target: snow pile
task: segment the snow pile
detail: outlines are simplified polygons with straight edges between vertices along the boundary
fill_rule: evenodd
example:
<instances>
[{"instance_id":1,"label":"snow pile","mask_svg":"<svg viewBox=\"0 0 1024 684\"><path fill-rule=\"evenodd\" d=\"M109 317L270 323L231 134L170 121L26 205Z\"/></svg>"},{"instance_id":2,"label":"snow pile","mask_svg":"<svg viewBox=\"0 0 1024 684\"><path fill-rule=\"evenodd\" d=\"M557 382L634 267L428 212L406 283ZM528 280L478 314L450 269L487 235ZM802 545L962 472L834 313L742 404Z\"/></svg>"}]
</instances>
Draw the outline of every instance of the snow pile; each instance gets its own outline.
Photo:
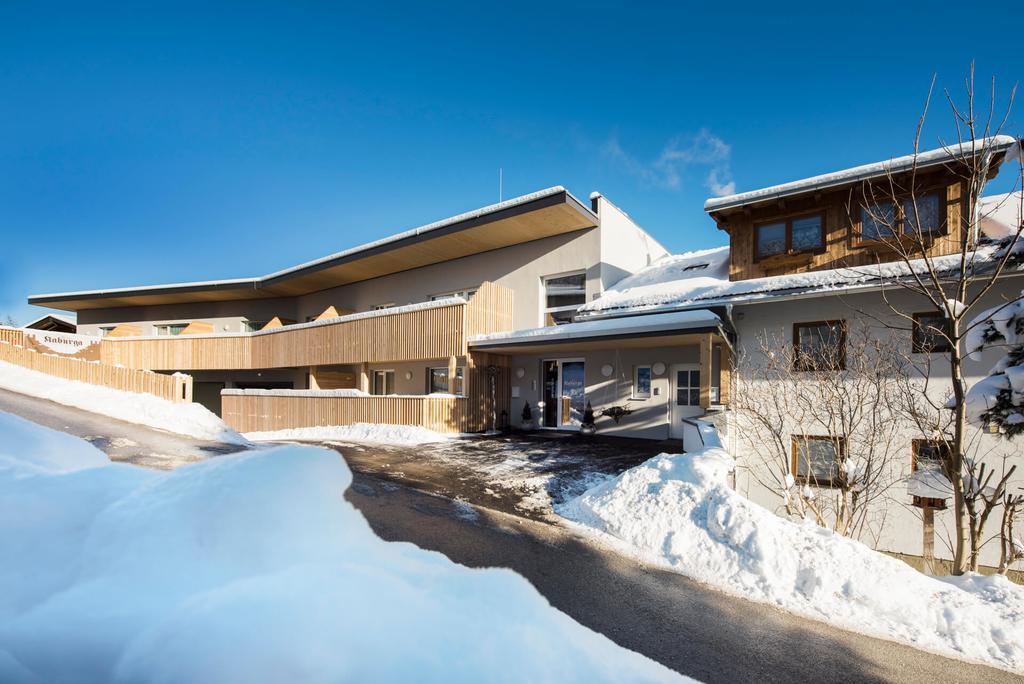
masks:
<instances>
[{"instance_id":1,"label":"snow pile","mask_svg":"<svg viewBox=\"0 0 1024 684\"><path fill-rule=\"evenodd\" d=\"M683 455L662 454L589 491L557 509L564 516L628 546L642 560L664 566L723 590L860 632L906 642L920 648L1017 670L1024 669L1024 589L1000 577L954 586L919 573L907 565L808 522L799 524L783 519L737 494L726 483L734 462L719 448Z\"/></svg>"},{"instance_id":2,"label":"snow pile","mask_svg":"<svg viewBox=\"0 0 1024 684\"><path fill-rule=\"evenodd\" d=\"M373 443L399 445L413 445L442 442L452 439L454 435L447 435L418 426L366 423L357 423L343 426L323 426L285 429L276 431L254 432L247 433L243 436L252 442L279 441L303 441L326 442Z\"/></svg>"},{"instance_id":3,"label":"snow pile","mask_svg":"<svg viewBox=\"0 0 1024 684\"><path fill-rule=\"evenodd\" d=\"M49 434L32 436L19 425L0 471L0 582L0 682L247 682L564 681L568 682L679 681L683 678L585 628L554 609L521 577L504 569L472 570L409 544L382 542L342 495L352 477L336 452L309 447L290 446L213 459L163 474L122 464L97 463L98 454ZM77 470L60 463L76 453L86 467ZM56 467L47 471L38 466L55 458ZM66 449L66 455L49 454L52 448Z\"/></svg>"},{"instance_id":4,"label":"snow pile","mask_svg":"<svg viewBox=\"0 0 1024 684\"><path fill-rule=\"evenodd\" d=\"M247 444L246 440L203 406L195 403L174 403L148 394L128 392L60 378L0 361L0 388L44 399L124 421L179 434L201 440L235 444Z\"/></svg>"}]
</instances>

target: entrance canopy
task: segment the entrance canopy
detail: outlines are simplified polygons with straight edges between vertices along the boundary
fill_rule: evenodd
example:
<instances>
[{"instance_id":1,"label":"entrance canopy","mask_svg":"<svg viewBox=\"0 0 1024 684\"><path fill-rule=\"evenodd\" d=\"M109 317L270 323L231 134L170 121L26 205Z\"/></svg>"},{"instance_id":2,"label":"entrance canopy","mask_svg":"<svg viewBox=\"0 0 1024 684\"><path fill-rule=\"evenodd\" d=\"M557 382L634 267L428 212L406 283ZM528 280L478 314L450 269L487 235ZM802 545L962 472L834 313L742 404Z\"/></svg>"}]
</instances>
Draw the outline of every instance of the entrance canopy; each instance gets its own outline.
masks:
<instances>
[{"instance_id":1,"label":"entrance canopy","mask_svg":"<svg viewBox=\"0 0 1024 684\"><path fill-rule=\"evenodd\" d=\"M573 350L581 350L634 347L655 347L697 343L703 334L720 332L722 321L715 313L702 309L588 321L477 336L469 340L470 350L509 354L565 350L570 345Z\"/></svg>"}]
</instances>

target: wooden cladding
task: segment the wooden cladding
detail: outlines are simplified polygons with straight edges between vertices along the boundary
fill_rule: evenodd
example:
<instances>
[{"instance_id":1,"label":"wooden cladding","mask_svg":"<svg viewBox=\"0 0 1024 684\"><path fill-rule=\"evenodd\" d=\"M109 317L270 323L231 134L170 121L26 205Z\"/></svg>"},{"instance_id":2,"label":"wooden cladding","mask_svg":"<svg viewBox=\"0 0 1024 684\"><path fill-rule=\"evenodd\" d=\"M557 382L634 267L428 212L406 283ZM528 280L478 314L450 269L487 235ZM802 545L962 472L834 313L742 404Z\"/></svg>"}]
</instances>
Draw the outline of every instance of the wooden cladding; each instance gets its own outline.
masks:
<instances>
[{"instance_id":1,"label":"wooden cladding","mask_svg":"<svg viewBox=\"0 0 1024 684\"><path fill-rule=\"evenodd\" d=\"M20 346L0 343L0 360L31 370L66 379L126 391L150 394L174 402L192 402L192 377L185 375L167 375L81 360L74 358L42 354Z\"/></svg>"},{"instance_id":2,"label":"wooden cladding","mask_svg":"<svg viewBox=\"0 0 1024 684\"><path fill-rule=\"evenodd\" d=\"M506 288L485 282L469 301L403 311L381 310L373 315L325 321L318 325L283 326L263 334L200 335L134 339L103 340L101 355L105 363L157 370L225 370L278 368L423 360L466 355L468 335L510 330L512 326L512 292Z\"/></svg>"},{"instance_id":3,"label":"wooden cladding","mask_svg":"<svg viewBox=\"0 0 1024 684\"><path fill-rule=\"evenodd\" d=\"M222 399L222 415L225 422L239 432L269 431L300 427L339 426L362 422L418 426L445 433L471 432L469 401L468 397L441 396L419 396L415 397L393 396L342 397L286 396L259 394L223 394Z\"/></svg>"},{"instance_id":4,"label":"wooden cladding","mask_svg":"<svg viewBox=\"0 0 1024 684\"><path fill-rule=\"evenodd\" d=\"M730 281L845 267L854 267L898 260L898 255L882 241L862 241L862 205L875 206L890 198L886 194L895 194L898 203L904 196L900 190L877 186L872 199L869 189L857 187L763 202L757 205L734 209L713 215L719 226L730 234ZM927 239L927 256L957 253L963 233L966 204L960 180L953 180L948 172L940 171L918 175L914 196L921 198L937 195L940 199L941 229ZM810 215L822 215L824 247L800 250L791 245L787 236L787 250L781 254L758 258L757 245L758 227L780 224L791 225L792 221Z\"/></svg>"},{"instance_id":5,"label":"wooden cladding","mask_svg":"<svg viewBox=\"0 0 1024 684\"><path fill-rule=\"evenodd\" d=\"M24 346L25 342L25 333L20 329L14 328L0 327L0 342L5 342L12 345Z\"/></svg>"}]
</instances>

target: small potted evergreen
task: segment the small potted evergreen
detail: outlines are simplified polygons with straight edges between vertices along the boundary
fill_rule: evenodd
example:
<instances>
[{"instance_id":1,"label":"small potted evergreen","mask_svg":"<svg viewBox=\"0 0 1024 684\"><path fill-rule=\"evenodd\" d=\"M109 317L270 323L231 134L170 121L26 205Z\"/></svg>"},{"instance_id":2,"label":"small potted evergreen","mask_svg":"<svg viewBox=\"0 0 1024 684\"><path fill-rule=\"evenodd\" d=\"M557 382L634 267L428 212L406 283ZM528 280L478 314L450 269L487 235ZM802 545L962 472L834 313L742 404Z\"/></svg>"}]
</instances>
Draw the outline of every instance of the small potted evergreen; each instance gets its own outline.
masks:
<instances>
[{"instance_id":1,"label":"small potted evergreen","mask_svg":"<svg viewBox=\"0 0 1024 684\"><path fill-rule=\"evenodd\" d=\"M581 434L590 435L595 433L597 428L596 428L594 411L590 402L588 400L584 413L580 429Z\"/></svg>"},{"instance_id":2,"label":"small potted evergreen","mask_svg":"<svg viewBox=\"0 0 1024 684\"><path fill-rule=\"evenodd\" d=\"M523 430L533 430L535 426L532 410L529 401L525 402L521 416L521 426Z\"/></svg>"}]
</instances>

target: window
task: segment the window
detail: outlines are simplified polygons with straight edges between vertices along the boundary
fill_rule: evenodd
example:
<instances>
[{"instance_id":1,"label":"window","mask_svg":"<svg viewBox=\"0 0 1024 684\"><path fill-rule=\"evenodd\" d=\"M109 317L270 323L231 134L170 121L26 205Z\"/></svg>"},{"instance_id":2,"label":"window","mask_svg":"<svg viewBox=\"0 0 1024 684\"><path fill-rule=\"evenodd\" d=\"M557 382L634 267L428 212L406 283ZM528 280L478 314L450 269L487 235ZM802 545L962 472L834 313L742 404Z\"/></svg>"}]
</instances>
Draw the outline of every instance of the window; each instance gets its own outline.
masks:
<instances>
[{"instance_id":1,"label":"window","mask_svg":"<svg viewBox=\"0 0 1024 684\"><path fill-rule=\"evenodd\" d=\"M395 370L375 370L373 373L372 394L380 396L395 394Z\"/></svg>"},{"instance_id":2,"label":"window","mask_svg":"<svg viewBox=\"0 0 1024 684\"><path fill-rule=\"evenodd\" d=\"M907 198L899 202L899 211L893 202L882 202L861 208L861 228L860 237L862 241L879 241L893 238L898 235L915 236L920 225L920 232L926 235L940 233L942 228L942 204L939 194L934 193L913 198Z\"/></svg>"},{"instance_id":3,"label":"window","mask_svg":"<svg viewBox=\"0 0 1024 684\"><path fill-rule=\"evenodd\" d=\"M786 254L821 251L824 247L824 220L822 214L813 214L759 225L755 225L755 260L760 260L768 257Z\"/></svg>"},{"instance_id":4,"label":"window","mask_svg":"<svg viewBox=\"0 0 1024 684\"><path fill-rule=\"evenodd\" d=\"M544 296L543 325L548 326L572 322L575 313L579 306L585 303L586 287L586 277L584 272L574 274L544 278Z\"/></svg>"},{"instance_id":5,"label":"window","mask_svg":"<svg viewBox=\"0 0 1024 684\"><path fill-rule=\"evenodd\" d=\"M445 393L449 393L449 387L448 383L449 367L437 367L428 369L428 394ZM455 378L455 394L464 395L463 384L463 377L464 373L462 367L457 367Z\"/></svg>"},{"instance_id":6,"label":"window","mask_svg":"<svg viewBox=\"0 0 1024 684\"><path fill-rule=\"evenodd\" d=\"M475 289L469 289L435 294L430 296L428 300L433 301L454 297L460 297L467 300L475 294L477 290Z\"/></svg>"},{"instance_id":7,"label":"window","mask_svg":"<svg viewBox=\"0 0 1024 684\"><path fill-rule=\"evenodd\" d=\"M950 351L951 346L949 336L951 332L949 321L943 314L935 312L913 314L912 335L912 352L917 353L937 353Z\"/></svg>"},{"instance_id":8,"label":"window","mask_svg":"<svg viewBox=\"0 0 1024 684\"><path fill-rule=\"evenodd\" d=\"M390 303L385 303L373 305L372 310L377 311L384 310L395 307L397 305L393 302L388 302Z\"/></svg>"},{"instance_id":9,"label":"window","mask_svg":"<svg viewBox=\"0 0 1024 684\"><path fill-rule=\"evenodd\" d=\"M101 337L105 337L109 335L117 326L105 326L99 328L100 334Z\"/></svg>"},{"instance_id":10,"label":"window","mask_svg":"<svg viewBox=\"0 0 1024 684\"><path fill-rule=\"evenodd\" d=\"M700 370L676 370L676 406L693 406L695 407L700 405Z\"/></svg>"},{"instance_id":11,"label":"window","mask_svg":"<svg viewBox=\"0 0 1024 684\"><path fill-rule=\"evenodd\" d=\"M845 366L845 323L841 321L824 321L811 323L799 323L794 325L794 371L842 370Z\"/></svg>"},{"instance_id":12,"label":"window","mask_svg":"<svg viewBox=\"0 0 1024 684\"><path fill-rule=\"evenodd\" d=\"M951 457L951 451L947 442L939 440L914 439L912 445L912 472L923 471L936 471L945 475Z\"/></svg>"},{"instance_id":13,"label":"window","mask_svg":"<svg viewBox=\"0 0 1024 684\"><path fill-rule=\"evenodd\" d=\"M644 366L635 366L634 373L633 398L638 399L646 399L651 397L651 393L652 373L651 366L648 365Z\"/></svg>"},{"instance_id":14,"label":"window","mask_svg":"<svg viewBox=\"0 0 1024 684\"><path fill-rule=\"evenodd\" d=\"M242 328L244 332L253 332L258 331L265 327L269 321L252 321L246 320L242 322Z\"/></svg>"},{"instance_id":15,"label":"window","mask_svg":"<svg viewBox=\"0 0 1024 684\"><path fill-rule=\"evenodd\" d=\"M802 484L821 486L836 486L841 484L842 471L841 464L846 454L846 440L841 437L792 435L792 467L791 472L795 479Z\"/></svg>"},{"instance_id":16,"label":"window","mask_svg":"<svg viewBox=\"0 0 1024 684\"><path fill-rule=\"evenodd\" d=\"M172 336L179 335L187 326L187 324L182 323L180 324L171 324L155 325L154 328L155 334L159 336Z\"/></svg>"}]
</instances>

